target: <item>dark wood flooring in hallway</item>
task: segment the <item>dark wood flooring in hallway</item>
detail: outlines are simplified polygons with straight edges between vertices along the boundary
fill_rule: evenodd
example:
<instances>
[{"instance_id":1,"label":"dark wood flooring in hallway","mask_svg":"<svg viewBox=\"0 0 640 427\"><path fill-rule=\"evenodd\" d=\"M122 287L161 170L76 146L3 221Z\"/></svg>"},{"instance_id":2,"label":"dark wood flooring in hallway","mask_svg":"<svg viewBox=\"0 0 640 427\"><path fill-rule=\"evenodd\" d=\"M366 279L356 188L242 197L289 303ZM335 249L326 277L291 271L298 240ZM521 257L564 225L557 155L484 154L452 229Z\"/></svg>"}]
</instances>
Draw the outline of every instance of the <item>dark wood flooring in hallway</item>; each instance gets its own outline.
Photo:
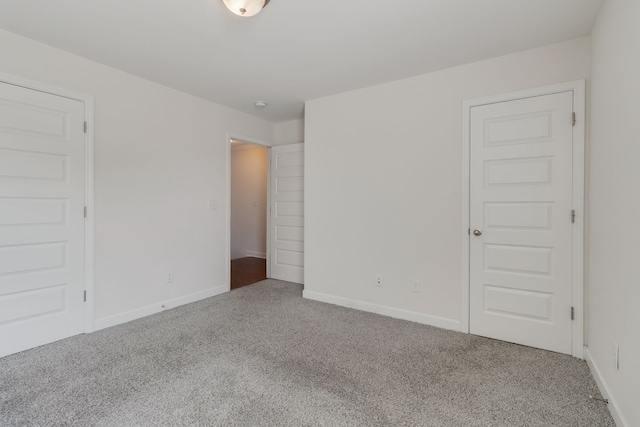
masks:
<instances>
[{"instance_id":1,"label":"dark wood flooring in hallway","mask_svg":"<svg viewBox=\"0 0 640 427\"><path fill-rule=\"evenodd\" d=\"M264 259L248 257L236 259L231 261L231 290L235 289L258 282L267 278L266 275L266 260Z\"/></svg>"}]
</instances>

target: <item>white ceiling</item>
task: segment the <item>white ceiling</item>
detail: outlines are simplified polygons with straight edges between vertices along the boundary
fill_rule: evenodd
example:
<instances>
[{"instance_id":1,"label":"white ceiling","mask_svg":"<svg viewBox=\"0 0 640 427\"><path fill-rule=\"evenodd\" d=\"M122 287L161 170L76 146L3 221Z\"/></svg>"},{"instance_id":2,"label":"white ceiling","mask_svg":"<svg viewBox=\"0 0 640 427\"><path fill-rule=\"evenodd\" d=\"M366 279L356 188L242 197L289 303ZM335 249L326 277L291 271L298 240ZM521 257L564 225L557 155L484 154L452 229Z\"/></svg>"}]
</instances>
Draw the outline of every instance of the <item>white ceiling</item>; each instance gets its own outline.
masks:
<instances>
[{"instance_id":1,"label":"white ceiling","mask_svg":"<svg viewBox=\"0 0 640 427\"><path fill-rule=\"evenodd\" d=\"M251 18L241 18L228 11L220 0L1 0L0 5L0 27L148 79L274 122L302 118L304 101L570 39L589 34L603 0L298 0L272 0L260 14ZM258 100L269 102L267 108L258 111L253 105Z\"/></svg>"}]
</instances>

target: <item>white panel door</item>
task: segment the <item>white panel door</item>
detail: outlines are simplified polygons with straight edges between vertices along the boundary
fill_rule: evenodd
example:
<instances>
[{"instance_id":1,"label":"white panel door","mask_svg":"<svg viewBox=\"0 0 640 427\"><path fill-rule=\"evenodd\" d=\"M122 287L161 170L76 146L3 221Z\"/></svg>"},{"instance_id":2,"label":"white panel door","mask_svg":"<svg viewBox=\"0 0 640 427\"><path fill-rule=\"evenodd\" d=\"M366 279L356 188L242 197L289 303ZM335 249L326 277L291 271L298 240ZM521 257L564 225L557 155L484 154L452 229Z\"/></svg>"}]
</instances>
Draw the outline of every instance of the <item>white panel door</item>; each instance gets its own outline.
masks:
<instances>
[{"instance_id":1,"label":"white panel door","mask_svg":"<svg viewBox=\"0 0 640 427\"><path fill-rule=\"evenodd\" d=\"M473 107L470 116L471 159L470 172L470 333L563 353L571 354L572 224L572 199L573 91Z\"/></svg>"},{"instance_id":2,"label":"white panel door","mask_svg":"<svg viewBox=\"0 0 640 427\"><path fill-rule=\"evenodd\" d=\"M298 283L304 283L304 143L271 147L271 245L270 270L271 278Z\"/></svg>"},{"instance_id":3,"label":"white panel door","mask_svg":"<svg viewBox=\"0 0 640 427\"><path fill-rule=\"evenodd\" d=\"M0 82L0 357L83 332L84 328L84 201L85 180L84 139L84 103L77 101Z\"/></svg>"}]
</instances>

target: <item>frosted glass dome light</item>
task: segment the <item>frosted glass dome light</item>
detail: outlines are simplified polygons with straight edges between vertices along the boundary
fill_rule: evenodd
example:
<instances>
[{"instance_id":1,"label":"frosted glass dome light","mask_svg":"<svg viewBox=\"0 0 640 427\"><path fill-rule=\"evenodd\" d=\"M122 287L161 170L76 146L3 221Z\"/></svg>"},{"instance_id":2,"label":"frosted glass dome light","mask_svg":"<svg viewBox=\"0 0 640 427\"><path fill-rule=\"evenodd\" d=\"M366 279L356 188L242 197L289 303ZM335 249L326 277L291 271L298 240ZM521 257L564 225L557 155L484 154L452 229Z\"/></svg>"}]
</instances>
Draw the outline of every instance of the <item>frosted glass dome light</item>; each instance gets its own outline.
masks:
<instances>
[{"instance_id":1,"label":"frosted glass dome light","mask_svg":"<svg viewBox=\"0 0 640 427\"><path fill-rule=\"evenodd\" d=\"M232 12L237 15L244 17L248 17L253 16L257 14L268 4L270 0L223 0L226 7Z\"/></svg>"}]
</instances>

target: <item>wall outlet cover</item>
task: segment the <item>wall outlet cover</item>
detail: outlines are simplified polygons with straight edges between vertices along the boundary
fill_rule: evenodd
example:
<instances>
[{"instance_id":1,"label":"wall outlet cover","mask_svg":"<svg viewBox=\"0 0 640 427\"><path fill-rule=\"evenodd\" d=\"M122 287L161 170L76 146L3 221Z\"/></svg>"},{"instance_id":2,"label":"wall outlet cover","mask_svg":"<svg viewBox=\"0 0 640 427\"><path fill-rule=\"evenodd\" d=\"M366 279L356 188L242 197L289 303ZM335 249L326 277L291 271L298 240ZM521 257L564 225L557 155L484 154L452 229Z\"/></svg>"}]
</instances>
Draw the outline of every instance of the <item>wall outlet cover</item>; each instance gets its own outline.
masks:
<instances>
[{"instance_id":1,"label":"wall outlet cover","mask_svg":"<svg viewBox=\"0 0 640 427\"><path fill-rule=\"evenodd\" d=\"M416 280L414 280L413 282L412 280L411 289L412 291L418 293L420 292L420 282Z\"/></svg>"}]
</instances>

